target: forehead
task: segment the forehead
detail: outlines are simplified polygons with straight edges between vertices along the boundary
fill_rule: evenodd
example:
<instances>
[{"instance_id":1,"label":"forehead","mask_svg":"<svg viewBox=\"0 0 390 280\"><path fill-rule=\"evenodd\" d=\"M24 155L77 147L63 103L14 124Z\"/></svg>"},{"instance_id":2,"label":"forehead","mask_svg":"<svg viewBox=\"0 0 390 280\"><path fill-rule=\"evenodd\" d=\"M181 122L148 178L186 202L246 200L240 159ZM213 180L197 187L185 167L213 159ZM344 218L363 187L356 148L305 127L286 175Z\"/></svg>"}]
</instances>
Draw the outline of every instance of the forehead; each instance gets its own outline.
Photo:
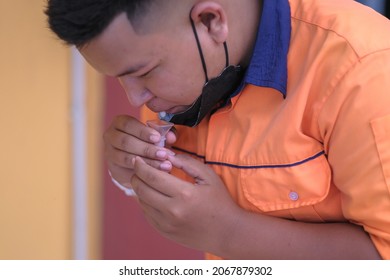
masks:
<instances>
[{"instance_id":1,"label":"forehead","mask_svg":"<svg viewBox=\"0 0 390 280\"><path fill-rule=\"evenodd\" d=\"M112 76L116 76L130 68L136 68L148 63L152 59L156 59L159 55L163 55L164 50L169 42L165 36L159 32L151 32L143 34L138 34L134 29L124 12L116 17L104 31L97 37L92 40L86 45L79 49L81 53L91 66L101 73Z\"/></svg>"}]
</instances>

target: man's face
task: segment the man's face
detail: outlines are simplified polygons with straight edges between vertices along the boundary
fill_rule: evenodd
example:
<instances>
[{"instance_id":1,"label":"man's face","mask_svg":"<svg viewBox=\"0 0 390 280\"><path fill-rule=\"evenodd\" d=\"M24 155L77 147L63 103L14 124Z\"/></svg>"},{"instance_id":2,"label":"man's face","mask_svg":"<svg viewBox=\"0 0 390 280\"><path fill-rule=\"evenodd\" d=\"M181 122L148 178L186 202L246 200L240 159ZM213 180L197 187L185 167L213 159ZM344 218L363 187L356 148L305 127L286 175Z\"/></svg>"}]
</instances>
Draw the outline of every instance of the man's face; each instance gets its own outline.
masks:
<instances>
[{"instance_id":1,"label":"man's face","mask_svg":"<svg viewBox=\"0 0 390 280\"><path fill-rule=\"evenodd\" d=\"M194 37L190 25L179 26L174 29L139 34L135 32L127 18L126 14L122 13L114 19L112 23L106 28L102 34L80 49L80 53L84 56L91 66L101 73L118 78L126 93L131 104L138 107L144 104L153 111L158 112L165 111L169 113L177 113L185 110L193 103L200 94L205 81L204 75Z\"/></svg>"}]
</instances>

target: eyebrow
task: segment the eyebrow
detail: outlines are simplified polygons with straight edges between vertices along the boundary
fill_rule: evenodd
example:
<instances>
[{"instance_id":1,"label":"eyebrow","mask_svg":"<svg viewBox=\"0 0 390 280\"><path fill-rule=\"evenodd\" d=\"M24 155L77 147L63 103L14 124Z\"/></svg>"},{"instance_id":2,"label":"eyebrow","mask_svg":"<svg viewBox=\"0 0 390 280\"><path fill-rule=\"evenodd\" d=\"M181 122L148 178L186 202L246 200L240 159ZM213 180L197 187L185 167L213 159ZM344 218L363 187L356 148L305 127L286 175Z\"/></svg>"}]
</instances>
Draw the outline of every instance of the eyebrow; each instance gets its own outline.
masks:
<instances>
[{"instance_id":1,"label":"eyebrow","mask_svg":"<svg viewBox=\"0 0 390 280\"><path fill-rule=\"evenodd\" d=\"M139 64L133 67L128 68L128 69L121 73L115 76L115 77L120 78L118 77L122 77L126 75L132 74L137 72L141 69L147 66L145 65L147 64L141 63L143 64Z\"/></svg>"}]
</instances>

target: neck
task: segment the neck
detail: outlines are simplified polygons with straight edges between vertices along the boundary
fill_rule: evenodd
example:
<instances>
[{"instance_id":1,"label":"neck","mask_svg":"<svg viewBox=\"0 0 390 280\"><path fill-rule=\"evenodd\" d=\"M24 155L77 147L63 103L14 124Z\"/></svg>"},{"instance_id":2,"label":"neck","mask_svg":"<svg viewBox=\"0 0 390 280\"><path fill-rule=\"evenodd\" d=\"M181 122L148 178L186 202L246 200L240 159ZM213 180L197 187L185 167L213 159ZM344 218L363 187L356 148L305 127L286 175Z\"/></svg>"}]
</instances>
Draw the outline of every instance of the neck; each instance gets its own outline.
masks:
<instances>
[{"instance_id":1,"label":"neck","mask_svg":"<svg viewBox=\"0 0 390 280\"><path fill-rule=\"evenodd\" d=\"M228 12L228 18L239 19L229 25L229 35L228 42L231 64L240 65L244 68L248 66L252 55L257 35L258 27L260 22L262 9L262 0L251 0L239 1L233 0Z\"/></svg>"}]
</instances>

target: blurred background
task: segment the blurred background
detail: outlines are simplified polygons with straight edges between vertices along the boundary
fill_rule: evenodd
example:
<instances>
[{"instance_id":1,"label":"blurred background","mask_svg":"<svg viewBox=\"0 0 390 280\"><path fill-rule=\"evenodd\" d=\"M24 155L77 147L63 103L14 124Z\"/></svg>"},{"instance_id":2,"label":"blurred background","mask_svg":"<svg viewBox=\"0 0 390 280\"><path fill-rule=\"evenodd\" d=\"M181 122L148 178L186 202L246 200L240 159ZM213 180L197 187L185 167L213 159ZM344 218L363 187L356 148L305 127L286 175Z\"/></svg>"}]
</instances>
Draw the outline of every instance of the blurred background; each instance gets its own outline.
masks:
<instances>
[{"instance_id":1,"label":"blurred background","mask_svg":"<svg viewBox=\"0 0 390 280\"><path fill-rule=\"evenodd\" d=\"M159 236L147 223L133 198L125 196L109 179L103 157L102 133L116 114L139 115L138 111L129 106L126 98L116 80L103 77L87 66L75 50L65 46L48 30L44 13L45 0L0 0L0 184L0 259L203 259L203 254L177 245Z\"/></svg>"},{"instance_id":2,"label":"blurred background","mask_svg":"<svg viewBox=\"0 0 390 280\"><path fill-rule=\"evenodd\" d=\"M44 13L45 0L0 0L0 204L0 259L203 259L203 253L179 246L161 237L148 225L136 203L131 197L127 197L110 181L103 158L102 134L115 115L122 114L139 115L139 111L131 107L116 80L100 76L92 69L88 67L74 49L64 46L48 30ZM379 0L367 1L384 14L389 3Z\"/></svg>"}]
</instances>

